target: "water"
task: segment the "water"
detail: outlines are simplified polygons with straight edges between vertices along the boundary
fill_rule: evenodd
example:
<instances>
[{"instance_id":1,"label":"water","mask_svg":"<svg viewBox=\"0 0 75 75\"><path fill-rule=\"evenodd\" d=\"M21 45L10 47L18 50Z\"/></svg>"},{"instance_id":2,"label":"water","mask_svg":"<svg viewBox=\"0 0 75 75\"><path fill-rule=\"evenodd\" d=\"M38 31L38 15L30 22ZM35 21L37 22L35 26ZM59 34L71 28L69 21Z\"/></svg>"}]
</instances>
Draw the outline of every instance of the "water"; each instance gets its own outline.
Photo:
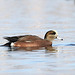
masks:
<instances>
[{"instance_id":1,"label":"water","mask_svg":"<svg viewBox=\"0 0 75 75\"><path fill-rule=\"evenodd\" d=\"M7 47L0 47L0 75L36 75L75 75L75 5L74 0L26 0L0 0L0 45L5 43L8 42L4 39L2 38L5 36L22 35L27 34L32 34L40 36L42 38L43 38L45 33L50 30L53 29L58 31L60 37L61 37L65 40L63 41L57 40L53 42L53 47L43 48L30 49L22 48L14 51L13 49L11 50Z\"/></svg>"}]
</instances>

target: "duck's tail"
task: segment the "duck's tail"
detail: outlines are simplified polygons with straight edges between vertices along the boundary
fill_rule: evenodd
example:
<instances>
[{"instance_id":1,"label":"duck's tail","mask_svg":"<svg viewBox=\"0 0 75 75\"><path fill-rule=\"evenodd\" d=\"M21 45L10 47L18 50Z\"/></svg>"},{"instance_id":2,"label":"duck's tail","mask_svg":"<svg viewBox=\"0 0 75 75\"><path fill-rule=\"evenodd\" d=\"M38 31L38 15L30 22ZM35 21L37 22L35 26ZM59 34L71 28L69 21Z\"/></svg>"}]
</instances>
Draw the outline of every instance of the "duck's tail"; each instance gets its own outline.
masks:
<instances>
[{"instance_id":1,"label":"duck's tail","mask_svg":"<svg viewBox=\"0 0 75 75\"><path fill-rule=\"evenodd\" d=\"M7 42L9 43L6 43L2 45L0 45L1 46L6 46L11 47L11 42Z\"/></svg>"}]
</instances>

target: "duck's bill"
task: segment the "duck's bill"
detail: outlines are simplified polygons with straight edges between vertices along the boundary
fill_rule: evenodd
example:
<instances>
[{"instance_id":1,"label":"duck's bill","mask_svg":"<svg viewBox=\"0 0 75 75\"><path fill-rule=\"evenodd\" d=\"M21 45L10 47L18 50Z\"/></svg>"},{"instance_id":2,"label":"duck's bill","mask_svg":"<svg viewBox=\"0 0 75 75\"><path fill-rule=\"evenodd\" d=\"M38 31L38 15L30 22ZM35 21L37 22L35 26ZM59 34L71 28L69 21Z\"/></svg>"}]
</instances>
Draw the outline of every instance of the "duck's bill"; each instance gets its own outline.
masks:
<instances>
[{"instance_id":1,"label":"duck's bill","mask_svg":"<svg viewBox=\"0 0 75 75\"><path fill-rule=\"evenodd\" d=\"M57 37L58 40L62 40L63 42L63 39L59 37Z\"/></svg>"}]
</instances>

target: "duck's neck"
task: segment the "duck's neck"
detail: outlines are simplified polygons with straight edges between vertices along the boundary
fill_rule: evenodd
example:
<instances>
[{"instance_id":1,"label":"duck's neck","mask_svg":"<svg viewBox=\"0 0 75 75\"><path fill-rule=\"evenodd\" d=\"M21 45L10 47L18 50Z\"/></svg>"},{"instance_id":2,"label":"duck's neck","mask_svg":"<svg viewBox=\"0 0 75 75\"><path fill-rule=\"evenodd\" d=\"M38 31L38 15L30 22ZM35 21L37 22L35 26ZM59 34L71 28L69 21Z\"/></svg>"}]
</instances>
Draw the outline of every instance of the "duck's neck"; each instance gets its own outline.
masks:
<instances>
[{"instance_id":1,"label":"duck's neck","mask_svg":"<svg viewBox=\"0 0 75 75\"><path fill-rule=\"evenodd\" d=\"M52 42L54 40L49 37L46 37L45 35L44 39L49 41Z\"/></svg>"}]
</instances>

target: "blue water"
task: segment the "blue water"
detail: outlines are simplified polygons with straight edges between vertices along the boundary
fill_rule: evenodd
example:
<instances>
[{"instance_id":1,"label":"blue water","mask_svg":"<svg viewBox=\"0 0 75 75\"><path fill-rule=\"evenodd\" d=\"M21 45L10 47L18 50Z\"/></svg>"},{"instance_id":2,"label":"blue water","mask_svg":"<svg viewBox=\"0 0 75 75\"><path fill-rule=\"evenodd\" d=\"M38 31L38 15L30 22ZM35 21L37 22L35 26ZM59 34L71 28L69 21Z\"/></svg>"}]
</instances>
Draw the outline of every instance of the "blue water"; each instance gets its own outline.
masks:
<instances>
[{"instance_id":1,"label":"blue water","mask_svg":"<svg viewBox=\"0 0 75 75\"><path fill-rule=\"evenodd\" d=\"M43 48L32 49L26 50L26 48L23 48L16 50L11 49L7 47L0 47L0 75L37 75L75 75L75 5L74 0L0 0L0 45L1 45L7 42L3 37L8 36L21 35L30 34L37 35L42 38L44 37L44 34L48 31L52 29L57 31L60 37L64 39L63 41L57 40L56 39L53 43L53 47Z\"/></svg>"}]
</instances>

